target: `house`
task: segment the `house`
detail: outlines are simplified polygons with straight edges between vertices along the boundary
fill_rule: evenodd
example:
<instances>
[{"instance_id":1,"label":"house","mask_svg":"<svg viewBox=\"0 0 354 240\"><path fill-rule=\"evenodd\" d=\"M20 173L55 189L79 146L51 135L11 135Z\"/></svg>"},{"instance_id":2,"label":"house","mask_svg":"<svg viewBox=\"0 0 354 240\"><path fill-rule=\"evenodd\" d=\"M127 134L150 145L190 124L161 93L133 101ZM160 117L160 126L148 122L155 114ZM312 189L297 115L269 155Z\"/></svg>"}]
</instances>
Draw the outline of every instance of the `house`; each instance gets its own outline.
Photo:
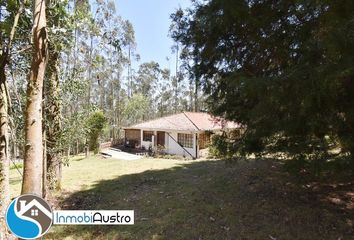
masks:
<instances>
[{"instance_id":1,"label":"house","mask_svg":"<svg viewBox=\"0 0 354 240\"><path fill-rule=\"evenodd\" d=\"M49 205L42 199L38 197L31 195L24 195L19 197L16 204L15 213L18 216L23 219L30 220L30 218L32 223L34 219L34 221L38 223L36 223L40 228L40 234L42 234L46 232L50 227L52 223L52 212Z\"/></svg>"},{"instance_id":2,"label":"house","mask_svg":"<svg viewBox=\"0 0 354 240\"><path fill-rule=\"evenodd\" d=\"M184 112L182 113L176 114L141 123L128 127L123 128L125 131L125 142L128 146L146 149L153 148L153 149L162 148L165 153L169 154L180 155L188 157L196 158L200 157L200 150L206 148L210 140L211 135L226 129L241 129L241 125L234 122L228 121L222 118L213 116L207 113L201 112Z\"/></svg>"},{"instance_id":3,"label":"house","mask_svg":"<svg viewBox=\"0 0 354 240\"><path fill-rule=\"evenodd\" d=\"M39 216L39 211L51 219L52 217L52 213L45 207L35 199L26 204L27 201L25 200L20 200L20 209L18 213L18 215L22 216L26 213L29 212L30 214L30 216L34 217Z\"/></svg>"}]
</instances>

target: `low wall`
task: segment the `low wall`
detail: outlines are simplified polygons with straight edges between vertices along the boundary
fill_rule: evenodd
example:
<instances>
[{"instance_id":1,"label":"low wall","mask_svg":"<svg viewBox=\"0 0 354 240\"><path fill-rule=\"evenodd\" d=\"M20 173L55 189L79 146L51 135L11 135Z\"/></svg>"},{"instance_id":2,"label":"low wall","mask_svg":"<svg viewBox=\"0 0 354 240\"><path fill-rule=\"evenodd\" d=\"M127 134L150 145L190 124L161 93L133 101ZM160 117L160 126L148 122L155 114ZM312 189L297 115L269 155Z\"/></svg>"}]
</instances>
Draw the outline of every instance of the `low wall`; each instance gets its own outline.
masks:
<instances>
[{"instance_id":1,"label":"low wall","mask_svg":"<svg viewBox=\"0 0 354 240\"><path fill-rule=\"evenodd\" d=\"M100 144L99 147L100 150L105 149L112 147L112 142L111 141L109 142L105 142Z\"/></svg>"}]
</instances>

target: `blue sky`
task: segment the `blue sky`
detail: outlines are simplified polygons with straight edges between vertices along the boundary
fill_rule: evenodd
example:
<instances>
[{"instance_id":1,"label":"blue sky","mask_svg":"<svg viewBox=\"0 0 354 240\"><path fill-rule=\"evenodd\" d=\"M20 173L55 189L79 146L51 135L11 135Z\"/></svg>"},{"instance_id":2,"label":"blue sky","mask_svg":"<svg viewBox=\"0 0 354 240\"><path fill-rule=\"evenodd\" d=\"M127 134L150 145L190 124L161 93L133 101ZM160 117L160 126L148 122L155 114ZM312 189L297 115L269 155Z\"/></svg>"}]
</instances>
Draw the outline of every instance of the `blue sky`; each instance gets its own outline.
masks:
<instances>
[{"instance_id":1,"label":"blue sky","mask_svg":"<svg viewBox=\"0 0 354 240\"><path fill-rule=\"evenodd\" d=\"M169 17L179 6L185 8L191 5L190 0L116 0L117 13L132 23L135 31L135 36L137 44L137 53L139 53L141 58L140 63L154 60L159 63L161 67L168 68L170 64L172 70L175 62L171 52L171 47L173 44L172 38L168 37L168 32L171 21ZM171 58L170 63L166 60L166 56ZM136 62L133 66L137 66Z\"/></svg>"}]
</instances>

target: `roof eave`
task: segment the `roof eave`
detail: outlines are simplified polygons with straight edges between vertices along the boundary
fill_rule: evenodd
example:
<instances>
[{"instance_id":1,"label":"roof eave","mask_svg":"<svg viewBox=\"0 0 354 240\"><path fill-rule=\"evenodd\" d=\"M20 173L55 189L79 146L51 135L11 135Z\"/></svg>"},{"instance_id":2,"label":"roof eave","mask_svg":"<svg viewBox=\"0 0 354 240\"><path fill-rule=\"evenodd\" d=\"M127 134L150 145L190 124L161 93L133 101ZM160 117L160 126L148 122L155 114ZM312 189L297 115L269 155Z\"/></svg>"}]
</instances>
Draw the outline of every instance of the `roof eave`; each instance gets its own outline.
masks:
<instances>
[{"instance_id":1,"label":"roof eave","mask_svg":"<svg viewBox=\"0 0 354 240\"><path fill-rule=\"evenodd\" d=\"M123 127L123 130L141 130L158 131L162 131L166 132L175 131L194 132L199 132L199 130L193 129L169 129L157 128L153 128L137 127Z\"/></svg>"}]
</instances>

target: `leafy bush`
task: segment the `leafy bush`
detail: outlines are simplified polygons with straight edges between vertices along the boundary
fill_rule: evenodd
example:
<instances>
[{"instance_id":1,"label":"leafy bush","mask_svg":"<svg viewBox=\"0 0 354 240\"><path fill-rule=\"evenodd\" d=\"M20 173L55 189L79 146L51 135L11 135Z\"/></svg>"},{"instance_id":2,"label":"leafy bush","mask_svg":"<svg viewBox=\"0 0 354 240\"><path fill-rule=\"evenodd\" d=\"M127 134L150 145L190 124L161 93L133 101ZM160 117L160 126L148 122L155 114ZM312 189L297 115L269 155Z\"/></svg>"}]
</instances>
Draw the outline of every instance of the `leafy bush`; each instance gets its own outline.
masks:
<instances>
[{"instance_id":1,"label":"leafy bush","mask_svg":"<svg viewBox=\"0 0 354 240\"><path fill-rule=\"evenodd\" d=\"M232 151L230 151L232 147L232 143L229 140L225 134L221 135L216 134L212 136L212 141L210 146L209 147L209 157L216 158L220 158L229 157L231 153L232 156Z\"/></svg>"},{"instance_id":2,"label":"leafy bush","mask_svg":"<svg viewBox=\"0 0 354 240\"><path fill-rule=\"evenodd\" d=\"M107 120L103 112L99 111L95 111L97 112L92 113L88 119L86 125L87 123L87 137L89 141L89 148L95 152L96 153L98 153L99 145L99 138L103 132L107 122Z\"/></svg>"}]
</instances>

